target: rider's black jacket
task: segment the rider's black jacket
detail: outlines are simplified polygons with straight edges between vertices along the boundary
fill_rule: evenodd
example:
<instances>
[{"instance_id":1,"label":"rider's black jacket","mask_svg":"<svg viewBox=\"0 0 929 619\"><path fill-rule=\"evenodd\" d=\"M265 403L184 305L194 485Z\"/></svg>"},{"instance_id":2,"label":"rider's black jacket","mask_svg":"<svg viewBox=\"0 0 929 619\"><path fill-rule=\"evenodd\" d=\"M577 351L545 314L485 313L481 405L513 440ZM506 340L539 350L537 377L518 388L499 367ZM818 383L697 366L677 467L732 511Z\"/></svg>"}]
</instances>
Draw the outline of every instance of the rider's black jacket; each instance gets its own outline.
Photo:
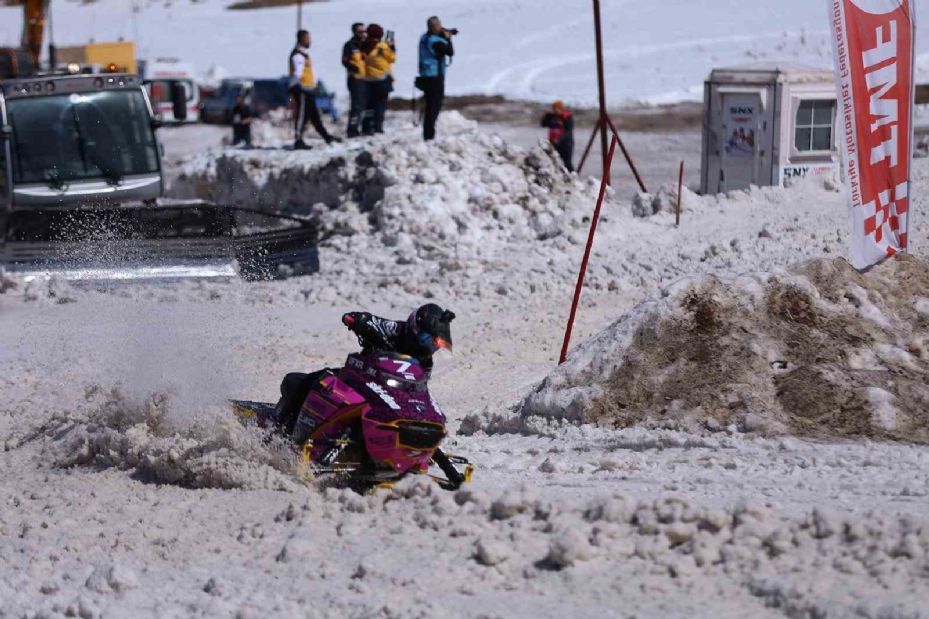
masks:
<instances>
[{"instance_id":1,"label":"rider's black jacket","mask_svg":"<svg viewBox=\"0 0 929 619\"><path fill-rule=\"evenodd\" d=\"M359 343L366 352L376 350L396 352L414 357L429 374L433 367L433 356L431 352L423 349L406 321L396 321L378 317L366 312L350 312L343 316L343 323L358 336Z\"/></svg>"}]
</instances>

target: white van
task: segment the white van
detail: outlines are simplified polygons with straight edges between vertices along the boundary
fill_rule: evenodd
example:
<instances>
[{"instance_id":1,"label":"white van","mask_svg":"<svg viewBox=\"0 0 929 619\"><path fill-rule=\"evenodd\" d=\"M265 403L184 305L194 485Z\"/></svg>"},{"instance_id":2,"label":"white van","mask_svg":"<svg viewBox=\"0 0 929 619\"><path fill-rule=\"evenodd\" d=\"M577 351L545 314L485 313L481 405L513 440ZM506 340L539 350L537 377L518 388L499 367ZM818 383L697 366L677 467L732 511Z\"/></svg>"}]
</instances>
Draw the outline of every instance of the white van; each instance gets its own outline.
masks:
<instances>
[{"instance_id":1,"label":"white van","mask_svg":"<svg viewBox=\"0 0 929 619\"><path fill-rule=\"evenodd\" d=\"M195 73L194 68L191 64L179 62L177 59L159 58L150 62L144 61L140 62L140 71L143 77L145 86L148 91L154 110L166 122L197 122L199 118L200 93L194 78ZM172 90L179 87L184 89L187 106L187 115L185 119L175 119L173 112Z\"/></svg>"}]
</instances>

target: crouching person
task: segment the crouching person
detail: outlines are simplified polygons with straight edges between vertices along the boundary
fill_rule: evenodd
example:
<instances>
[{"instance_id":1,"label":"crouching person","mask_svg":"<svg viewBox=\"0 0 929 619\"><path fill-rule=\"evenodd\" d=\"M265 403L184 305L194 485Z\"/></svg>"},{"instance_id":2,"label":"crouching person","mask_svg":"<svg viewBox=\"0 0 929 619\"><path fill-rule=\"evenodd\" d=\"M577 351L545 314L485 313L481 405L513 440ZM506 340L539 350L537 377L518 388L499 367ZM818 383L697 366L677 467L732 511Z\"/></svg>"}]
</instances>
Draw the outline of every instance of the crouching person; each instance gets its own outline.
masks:
<instances>
[{"instance_id":1,"label":"crouching person","mask_svg":"<svg viewBox=\"0 0 929 619\"><path fill-rule=\"evenodd\" d=\"M573 133L574 121L570 112L561 101L555 101L550 112L546 113L541 122L541 126L549 128L549 140L559 154L565 166L570 173L574 171L573 165L574 137Z\"/></svg>"}]
</instances>

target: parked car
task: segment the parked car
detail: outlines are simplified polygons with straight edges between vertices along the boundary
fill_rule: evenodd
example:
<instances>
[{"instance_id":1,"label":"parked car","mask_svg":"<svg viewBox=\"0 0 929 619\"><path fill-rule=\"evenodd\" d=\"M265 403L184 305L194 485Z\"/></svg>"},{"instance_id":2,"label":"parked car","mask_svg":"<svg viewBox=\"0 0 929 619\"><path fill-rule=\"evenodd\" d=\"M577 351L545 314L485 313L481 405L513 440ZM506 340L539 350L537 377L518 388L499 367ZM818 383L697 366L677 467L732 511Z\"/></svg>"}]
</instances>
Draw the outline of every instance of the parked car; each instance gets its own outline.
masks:
<instances>
[{"instance_id":1,"label":"parked car","mask_svg":"<svg viewBox=\"0 0 929 619\"><path fill-rule=\"evenodd\" d=\"M244 88L252 88L252 107L257 116L262 116L273 110L290 106L290 96L287 88L288 78L270 79L238 79L224 79L217 90L211 95L203 99L200 114L200 122L222 124L230 124L235 101ZM339 115L334 103L335 95L327 91L324 83L320 81L317 88L316 102L321 114L329 114L334 121L338 120Z\"/></svg>"}]
</instances>

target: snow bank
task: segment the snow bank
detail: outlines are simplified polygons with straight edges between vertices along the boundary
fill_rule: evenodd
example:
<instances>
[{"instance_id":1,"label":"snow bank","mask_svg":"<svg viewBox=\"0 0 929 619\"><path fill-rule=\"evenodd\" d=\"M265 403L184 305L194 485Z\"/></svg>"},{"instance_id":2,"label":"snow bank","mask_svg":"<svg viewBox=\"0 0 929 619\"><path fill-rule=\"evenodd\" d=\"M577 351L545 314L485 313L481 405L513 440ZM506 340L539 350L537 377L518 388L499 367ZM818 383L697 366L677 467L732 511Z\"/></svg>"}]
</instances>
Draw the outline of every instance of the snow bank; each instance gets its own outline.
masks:
<instances>
[{"instance_id":1,"label":"snow bank","mask_svg":"<svg viewBox=\"0 0 929 619\"><path fill-rule=\"evenodd\" d=\"M664 298L647 301L594 338L582 344L519 405L521 418L539 416L623 427L639 423L717 429L734 423L749 432L794 434L819 437L860 436L929 442L929 298L929 263L914 257L901 255L861 275L842 259L812 261L791 269L732 279L701 277L683 281L666 290Z\"/></svg>"},{"instance_id":2,"label":"snow bank","mask_svg":"<svg viewBox=\"0 0 929 619\"><path fill-rule=\"evenodd\" d=\"M398 259L470 257L480 256L485 245L546 239L560 235L590 213L595 187L568 174L551 148L527 151L509 146L501 138L479 132L476 125L452 111L444 116L442 131L451 135L425 144L416 130L400 131L385 137L316 149L307 153L280 149L252 151L228 149L219 157L206 153L186 162L172 190L177 196L202 198L225 204L302 214L318 223L322 238L369 236L389 248Z\"/></svg>"},{"instance_id":3,"label":"snow bank","mask_svg":"<svg viewBox=\"0 0 929 619\"><path fill-rule=\"evenodd\" d=\"M497 136L480 133L476 124L449 112L437 142L423 144L417 129L400 121L390 128L390 135L298 152L276 148L205 153L186 161L173 191L179 197L196 197L245 206L291 210L316 220L321 228L321 274L302 286L300 301L354 301L371 289L390 304L405 306L427 298L535 302L569 300L598 191L597 181L567 174L546 144L528 151L511 146ZM816 178L787 189L768 187L704 197L685 190L681 227L674 228L675 189L659 188L655 194L620 196L609 190L587 278L591 297L624 291L644 295L687 275L708 272L736 273L748 269L765 270L842 251L846 226L841 193Z\"/></svg>"}]
</instances>

